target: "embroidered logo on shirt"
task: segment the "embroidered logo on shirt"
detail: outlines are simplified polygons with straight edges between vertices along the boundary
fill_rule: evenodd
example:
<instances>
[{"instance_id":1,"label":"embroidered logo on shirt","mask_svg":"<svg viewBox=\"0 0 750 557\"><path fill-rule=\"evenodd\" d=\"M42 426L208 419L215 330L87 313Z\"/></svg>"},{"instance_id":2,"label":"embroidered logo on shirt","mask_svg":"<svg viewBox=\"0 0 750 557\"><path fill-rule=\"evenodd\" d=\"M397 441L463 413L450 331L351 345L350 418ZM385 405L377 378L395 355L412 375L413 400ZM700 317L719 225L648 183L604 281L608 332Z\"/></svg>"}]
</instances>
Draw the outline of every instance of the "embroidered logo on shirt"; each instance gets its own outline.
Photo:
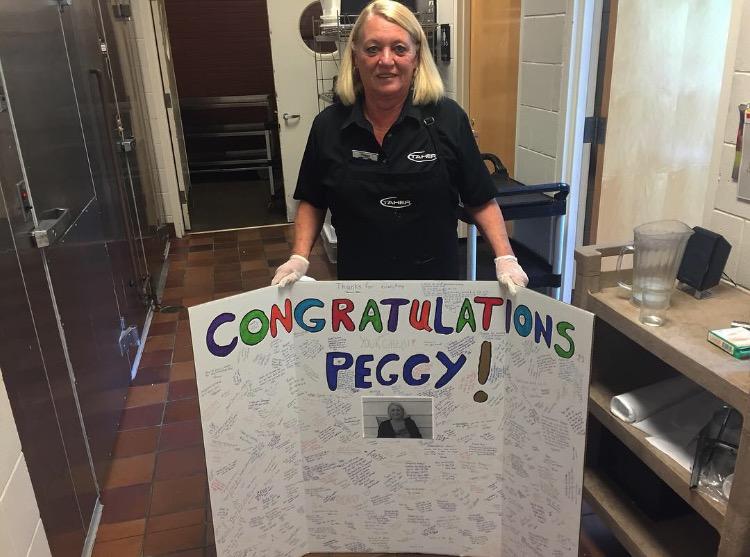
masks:
<instances>
[{"instance_id":1,"label":"embroidered logo on shirt","mask_svg":"<svg viewBox=\"0 0 750 557\"><path fill-rule=\"evenodd\" d=\"M436 160L436 154L432 153L427 153L424 151L416 151L418 152L413 152L407 155L407 157L410 161L418 163L431 162Z\"/></svg>"},{"instance_id":2,"label":"embroidered logo on shirt","mask_svg":"<svg viewBox=\"0 0 750 557\"><path fill-rule=\"evenodd\" d=\"M378 162L378 154L360 150L356 150L352 149L352 157L355 159L360 159L369 160L374 162Z\"/></svg>"},{"instance_id":3,"label":"embroidered logo on shirt","mask_svg":"<svg viewBox=\"0 0 750 557\"><path fill-rule=\"evenodd\" d=\"M409 200L399 199L395 197L388 197L380 200L380 204L385 208L398 209L406 208L411 206L412 202Z\"/></svg>"}]
</instances>

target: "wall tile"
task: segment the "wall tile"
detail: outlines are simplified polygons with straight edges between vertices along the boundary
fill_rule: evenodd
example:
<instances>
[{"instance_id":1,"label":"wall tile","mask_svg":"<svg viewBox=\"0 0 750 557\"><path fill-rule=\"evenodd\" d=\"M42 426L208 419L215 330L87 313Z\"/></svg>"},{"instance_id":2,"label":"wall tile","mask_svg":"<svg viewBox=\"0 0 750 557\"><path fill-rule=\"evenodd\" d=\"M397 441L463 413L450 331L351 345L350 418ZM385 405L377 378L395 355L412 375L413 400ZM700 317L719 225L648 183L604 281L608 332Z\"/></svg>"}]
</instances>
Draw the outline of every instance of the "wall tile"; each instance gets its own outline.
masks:
<instances>
[{"instance_id":1,"label":"wall tile","mask_svg":"<svg viewBox=\"0 0 750 557\"><path fill-rule=\"evenodd\" d=\"M738 260L736 274L731 275L737 283L750 288L750 222L744 220L743 227L742 237L739 245L734 244L733 251ZM742 318L747 320L750 316L745 309L745 314Z\"/></svg>"},{"instance_id":2,"label":"wall tile","mask_svg":"<svg viewBox=\"0 0 750 557\"><path fill-rule=\"evenodd\" d=\"M732 86L724 136L724 142L735 144L739 121L739 116L738 105L741 103L746 103L750 102L750 74L744 73L733 73L733 79Z\"/></svg>"},{"instance_id":3,"label":"wall tile","mask_svg":"<svg viewBox=\"0 0 750 557\"><path fill-rule=\"evenodd\" d=\"M554 181L555 171L555 159L529 150L522 147L517 147L516 150L515 178L525 184L536 184Z\"/></svg>"},{"instance_id":4,"label":"wall tile","mask_svg":"<svg viewBox=\"0 0 750 557\"><path fill-rule=\"evenodd\" d=\"M553 157L557 157L557 143L559 115L555 112L522 106L519 110L517 128L517 145Z\"/></svg>"},{"instance_id":5,"label":"wall tile","mask_svg":"<svg viewBox=\"0 0 750 557\"><path fill-rule=\"evenodd\" d=\"M558 14L562 14L566 13L567 7L567 0L522 0L522 15L525 16L541 15Z\"/></svg>"},{"instance_id":6,"label":"wall tile","mask_svg":"<svg viewBox=\"0 0 750 557\"><path fill-rule=\"evenodd\" d=\"M563 54L565 42L565 16L557 16L524 18L522 22L521 45L521 60L525 62L531 62L561 64L563 60Z\"/></svg>"},{"instance_id":7,"label":"wall tile","mask_svg":"<svg viewBox=\"0 0 750 557\"><path fill-rule=\"evenodd\" d=\"M722 235L733 247L728 260L725 270L727 274L739 283L741 282L738 276L739 264L742 248L743 226L747 223L743 219L718 211L713 211L709 228L715 232ZM745 284L750 284L750 280L744 283ZM747 267L747 262L742 266Z\"/></svg>"},{"instance_id":8,"label":"wall tile","mask_svg":"<svg viewBox=\"0 0 750 557\"><path fill-rule=\"evenodd\" d=\"M21 452L21 446L4 383L0 375L0 494L8 480Z\"/></svg>"},{"instance_id":9,"label":"wall tile","mask_svg":"<svg viewBox=\"0 0 750 557\"><path fill-rule=\"evenodd\" d=\"M735 70L741 71L750 72L750 3L745 2L740 27L740 34L735 63Z\"/></svg>"},{"instance_id":10,"label":"wall tile","mask_svg":"<svg viewBox=\"0 0 750 557\"><path fill-rule=\"evenodd\" d=\"M560 111L561 82L562 78L562 66L556 65L529 63L521 63L519 95L519 104L555 111Z\"/></svg>"},{"instance_id":11,"label":"wall tile","mask_svg":"<svg viewBox=\"0 0 750 557\"><path fill-rule=\"evenodd\" d=\"M22 455L19 459L0 501L0 522L5 524L13 546L19 557L25 556L33 538L39 518L39 514L35 497L26 465Z\"/></svg>"}]
</instances>

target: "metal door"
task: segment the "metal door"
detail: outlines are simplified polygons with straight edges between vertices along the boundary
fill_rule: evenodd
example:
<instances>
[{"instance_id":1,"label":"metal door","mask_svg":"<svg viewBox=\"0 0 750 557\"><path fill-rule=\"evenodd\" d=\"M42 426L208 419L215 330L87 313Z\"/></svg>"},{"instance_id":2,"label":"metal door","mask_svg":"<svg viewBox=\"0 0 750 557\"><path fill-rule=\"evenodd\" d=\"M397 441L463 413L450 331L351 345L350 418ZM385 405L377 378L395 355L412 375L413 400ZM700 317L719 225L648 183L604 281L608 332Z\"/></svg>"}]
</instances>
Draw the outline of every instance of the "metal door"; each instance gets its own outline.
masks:
<instances>
[{"instance_id":1,"label":"metal door","mask_svg":"<svg viewBox=\"0 0 750 557\"><path fill-rule=\"evenodd\" d=\"M80 555L95 506L97 495L97 487L90 463L86 438L79 415L60 336L57 331L56 318L39 251L31 245L32 217L23 197L25 184L3 86L2 60L0 59L0 370L10 399L25 458L51 550L55 556ZM32 298L38 310L32 314L31 307ZM27 271L26 276L21 271L22 265Z\"/></svg>"},{"instance_id":2,"label":"metal door","mask_svg":"<svg viewBox=\"0 0 750 557\"><path fill-rule=\"evenodd\" d=\"M297 203L292 197L297 180L300 164L313 119L318 113L318 99L316 79L316 64L313 51L305 44L300 33L300 19L309 5L319 3L309 0L290 0L285 2L271 1L267 2L276 95L280 126L279 135L288 221L294 219Z\"/></svg>"},{"instance_id":3,"label":"metal door","mask_svg":"<svg viewBox=\"0 0 750 557\"><path fill-rule=\"evenodd\" d=\"M75 87L94 188L102 214L103 234L113 271L113 279L120 315L123 319L122 328L134 327L138 331L142 330L151 300L147 278L149 274L134 201L128 164L130 153L125 152L124 131L120 119L100 13L96 2L81 0L61 13L73 83ZM133 361L137 346L132 342L127 347L129 356Z\"/></svg>"},{"instance_id":4,"label":"metal door","mask_svg":"<svg viewBox=\"0 0 750 557\"><path fill-rule=\"evenodd\" d=\"M23 198L3 185L6 200L28 199L28 205L11 224L21 270L54 398L71 401L78 413L78 426L86 432L82 442L90 454L86 466L76 466L72 478L90 478L94 490L78 490L82 522L88 528L96 499L96 482L102 483L107 472L110 454L130 375L129 354L120 352L120 314L110 262L106 221L113 214L105 204L117 197L114 186L106 179L108 164L98 149L88 149L84 134L93 126L87 115L92 105L92 80L87 73L85 84L81 82L80 64L85 58L85 47L76 37L92 27L91 18L94 13L82 0L64 8L45 0L0 0L0 61L3 67L4 87L22 167Z\"/></svg>"}]
</instances>

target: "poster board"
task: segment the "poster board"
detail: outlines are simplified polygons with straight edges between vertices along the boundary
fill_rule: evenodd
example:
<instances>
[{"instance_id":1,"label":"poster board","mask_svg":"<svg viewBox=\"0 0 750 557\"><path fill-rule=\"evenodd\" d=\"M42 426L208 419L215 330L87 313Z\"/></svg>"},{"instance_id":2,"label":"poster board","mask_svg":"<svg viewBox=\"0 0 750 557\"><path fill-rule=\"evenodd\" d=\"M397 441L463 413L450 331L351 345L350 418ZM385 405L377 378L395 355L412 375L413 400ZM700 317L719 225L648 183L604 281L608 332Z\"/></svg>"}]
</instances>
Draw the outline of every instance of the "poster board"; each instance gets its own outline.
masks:
<instances>
[{"instance_id":1,"label":"poster board","mask_svg":"<svg viewBox=\"0 0 750 557\"><path fill-rule=\"evenodd\" d=\"M508 299L496 282L402 282L301 282L288 289L270 287L189 308L217 551L218 555L300 556L310 552L415 552L481 556L577 556L593 315L524 288ZM393 402L399 402L412 422L385 417ZM379 428L386 432L403 437L377 438Z\"/></svg>"}]
</instances>

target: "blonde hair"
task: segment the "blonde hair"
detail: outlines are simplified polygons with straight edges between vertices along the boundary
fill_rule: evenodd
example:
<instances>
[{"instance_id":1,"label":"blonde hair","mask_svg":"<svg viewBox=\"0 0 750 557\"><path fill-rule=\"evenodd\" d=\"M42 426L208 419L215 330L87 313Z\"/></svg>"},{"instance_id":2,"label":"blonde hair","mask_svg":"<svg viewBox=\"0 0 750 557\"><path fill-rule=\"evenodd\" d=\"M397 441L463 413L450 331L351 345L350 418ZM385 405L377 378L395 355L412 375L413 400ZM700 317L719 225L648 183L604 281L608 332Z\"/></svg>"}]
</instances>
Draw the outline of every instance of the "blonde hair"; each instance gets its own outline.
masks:
<instances>
[{"instance_id":1,"label":"blonde hair","mask_svg":"<svg viewBox=\"0 0 750 557\"><path fill-rule=\"evenodd\" d=\"M391 407L397 407L401 409L404 418L408 417L408 416L405 409L403 405L397 402L392 402L388 404L387 411L390 416L390 411Z\"/></svg>"},{"instance_id":2,"label":"blonde hair","mask_svg":"<svg viewBox=\"0 0 750 557\"><path fill-rule=\"evenodd\" d=\"M444 94L443 83L432 57L424 30L412 12L401 3L389 0L375 0L366 6L357 18L342 55L341 66L336 85L336 93L344 105L352 105L363 88L362 83L354 65L354 50L361 40L362 28L369 17L379 16L401 27L409 34L417 49L417 64L414 77L412 102L416 105L427 104L440 100Z\"/></svg>"}]
</instances>

